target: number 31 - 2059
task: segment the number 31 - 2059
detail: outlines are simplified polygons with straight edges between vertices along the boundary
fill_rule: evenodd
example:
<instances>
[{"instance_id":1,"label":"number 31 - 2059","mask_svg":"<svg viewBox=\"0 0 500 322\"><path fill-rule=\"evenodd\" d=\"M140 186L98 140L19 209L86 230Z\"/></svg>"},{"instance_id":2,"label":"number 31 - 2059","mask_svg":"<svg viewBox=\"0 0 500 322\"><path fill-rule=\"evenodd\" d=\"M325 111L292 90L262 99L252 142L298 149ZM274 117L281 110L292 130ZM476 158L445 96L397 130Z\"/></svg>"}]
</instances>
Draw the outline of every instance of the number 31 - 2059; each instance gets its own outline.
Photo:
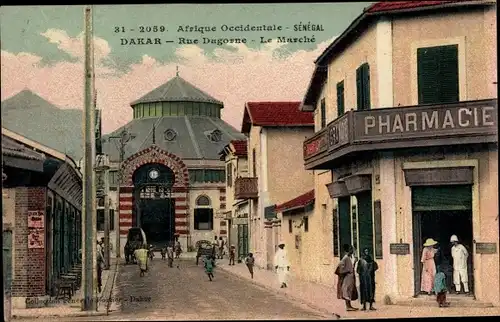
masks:
<instances>
[{"instance_id":1,"label":"number 31 - 2059","mask_svg":"<svg viewBox=\"0 0 500 322\"><path fill-rule=\"evenodd\" d=\"M144 32L165 32L166 30L165 26L139 26L139 32L143 33Z\"/></svg>"}]
</instances>

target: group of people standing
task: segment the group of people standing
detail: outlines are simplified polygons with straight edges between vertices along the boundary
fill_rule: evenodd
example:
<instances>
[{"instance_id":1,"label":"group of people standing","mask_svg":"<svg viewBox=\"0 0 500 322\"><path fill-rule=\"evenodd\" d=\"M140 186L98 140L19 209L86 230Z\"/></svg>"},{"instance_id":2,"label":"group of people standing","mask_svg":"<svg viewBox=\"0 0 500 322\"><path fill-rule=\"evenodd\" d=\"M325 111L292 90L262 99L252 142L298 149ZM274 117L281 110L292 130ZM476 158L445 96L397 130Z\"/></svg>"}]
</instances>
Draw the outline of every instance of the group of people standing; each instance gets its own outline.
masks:
<instances>
[{"instance_id":1,"label":"group of people standing","mask_svg":"<svg viewBox=\"0 0 500 322\"><path fill-rule=\"evenodd\" d=\"M421 291L430 295L435 294L439 307L445 307L450 305L446 301L446 295L448 291L446 283L446 274L442 265L436 265L435 257L439 252L438 242L429 237L424 244L421 260L422 264L421 287ZM451 254L453 261L453 282L456 294L461 294L461 286L463 283L465 295L471 295L468 282L468 258L469 254L465 246L460 243L456 235L452 235L450 239L451 247Z\"/></svg>"},{"instance_id":2,"label":"group of people standing","mask_svg":"<svg viewBox=\"0 0 500 322\"><path fill-rule=\"evenodd\" d=\"M373 305L375 301L375 273L378 269L378 264L374 261L368 248L363 249L360 259L356 258L355 250L352 246L347 244L343 246L344 255L337 267L334 273L338 276L337 291L337 298L345 301L347 311L354 311L359 310L352 306L352 301L360 300L362 306L362 310L367 310L367 303L369 306L368 310L376 310ZM359 294L356 285L356 278L355 271L359 277Z\"/></svg>"}]
</instances>

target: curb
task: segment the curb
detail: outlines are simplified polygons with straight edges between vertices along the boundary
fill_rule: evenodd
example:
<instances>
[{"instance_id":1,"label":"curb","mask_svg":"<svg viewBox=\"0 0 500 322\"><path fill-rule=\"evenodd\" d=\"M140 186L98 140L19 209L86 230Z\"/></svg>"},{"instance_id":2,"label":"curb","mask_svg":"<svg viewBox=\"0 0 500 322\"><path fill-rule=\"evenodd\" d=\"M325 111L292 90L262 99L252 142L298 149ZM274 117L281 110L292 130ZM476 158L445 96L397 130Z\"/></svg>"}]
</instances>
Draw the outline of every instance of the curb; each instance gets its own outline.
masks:
<instances>
[{"instance_id":1,"label":"curb","mask_svg":"<svg viewBox=\"0 0 500 322\"><path fill-rule=\"evenodd\" d=\"M330 315L331 317L332 313L335 319L343 319L340 315L327 309L317 306L299 297L284 292L282 293L277 293L283 296L296 302L300 303L309 307L324 314ZM244 277L236 273L233 273L231 270L224 266L218 266L220 269L233 276L251 283L263 288L269 291L275 292L278 290L273 287L266 284L255 281L255 280Z\"/></svg>"},{"instance_id":2,"label":"curb","mask_svg":"<svg viewBox=\"0 0 500 322\"><path fill-rule=\"evenodd\" d=\"M105 313L105 315L109 315L109 310L111 303L112 292L115 284L120 258L116 258L114 264L110 267L111 273L110 271L111 276L109 276L103 291L103 295L101 297L101 301L103 301L104 299L105 305L105 309L103 313Z\"/></svg>"}]
</instances>

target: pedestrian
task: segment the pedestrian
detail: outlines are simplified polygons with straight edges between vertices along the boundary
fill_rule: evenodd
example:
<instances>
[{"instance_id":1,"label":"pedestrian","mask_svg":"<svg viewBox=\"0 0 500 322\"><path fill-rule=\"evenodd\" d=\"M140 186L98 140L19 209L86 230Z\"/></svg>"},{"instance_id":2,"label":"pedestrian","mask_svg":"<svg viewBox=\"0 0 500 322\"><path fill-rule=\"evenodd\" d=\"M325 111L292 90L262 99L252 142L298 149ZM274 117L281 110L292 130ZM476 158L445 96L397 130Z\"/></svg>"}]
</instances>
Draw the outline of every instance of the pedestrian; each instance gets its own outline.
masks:
<instances>
[{"instance_id":1,"label":"pedestrian","mask_svg":"<svg viewBox=\"0 0 500 322\"><path fill-rule=\"evenodd\" d=\"M236 250L234 245L231 245L229 251L229 265L235 265L235 258Z\"/></svg>"},{"instance_id":2,"label":"pedestrian","mask_svg":"<svg viewBox=\"0 0 500 322\"><path fill-rule=\"evenodd\" d=\"M219 259L223 259L224 254L225 242L223 238L224 237L219 237L218 250L218 257Z\"/></svg>"},{"instance_id":3,"label":"pedestrian","mask_svg":"<svg viewBox=\"0 0 500 322\"><path fill-rule=\"evenodd\" d=\"M166 260L167 249L168 245L165 246L161 248L161 252L162 260Z\"/></svg>"},{"instance_id":4,"label":"pedestrian","mask_svg":"<svg viewBox=\"0 0 500 322\"><path fill-rule=\"evenodd\" d=\"M275 254L274 259L274 264L276 271L277 269L278 280L281 288L287 288L287 279L290 268L290 264L288 258L287 251L284 249L285 245L284 241L281 241L278 246L278 249Z\"/></svg>"},{"instance_id":5,"label":"pedestrian","mask_svg":"<svg viewBox=\"0 0 500 322\"><path fill-rule=\"evenodd\" d=\"M427 293L428 295L432 295L433 284L436 273L436 265L434 259L434 257L437 252L437 250L433 247L439 243L431 238L428 238L424 244L424 247L422 253L421 261L423 264L422 268L421 283L421 291Z\"/></svg>"},{"instance_id":6,"label":"pedestrian","mask_svg":"<svg viewBox=\"0 0 500 322\"><path fill-rule=\"evenodd\" d=\"M436 295L436 299L438 303L439 307L446 307L450 305L446 301L447 288L446 285L446 277L442 269L441 270L441 266L437 266L436 272L437 270L437 272L435 276L433 290L434 291Z\"/></svg>"},{"instance_id":7,"label":"pedestrian","mask_svg":"<svg viewBox=\"0 0 500 322\"><path fill-rule=\"evenodd\" d=\"M167 248L168 265L169 267L173 267L174 253L174 246L172 242L170 242Z\"/></svg>"},{"instance_id":8,"label":"pedestrian","mask_svg":"<svg viewBox=\"0 0 500 322\"><path fill-rule=\"evenodd\" d=\"M255 258L253 257L253 253L249 253L247 257L245 259L245 263L250 273L252 280L253 278L254 270ZM234 264L234 259L233 261L233 266Z\"/></svg>"},{"instance_id":9,"label":"pedestrian","mask_svg":"<svg viewBox=\"0 0 500 322\"><path fill-rule=\"evenodd\" d=\"M354 271L355 263L354 248L346 243L343 247L344 253L345 254L340 262L337 267L335 273L338 277L337 290L337 298L345 300L346 310L349 311L355 311L359 309L352 307L351 301L354 301L358 299L358 293L356 287L356 283Z\"/></svg>"},{"instance_id":10,"label":"pedestrian","mask_svg":"<svg viewBox=\"0 0 500 322\"><path fill-rule=\"evenodd\" d=\"M96 254L97 274L97 280L98 292L101 293L102 291L102 273L104 266L104 257L102 252L103 251L98 248ZM99 241L98 244L99 246Z\"/></svg>"},{"instance_id":11,"label":"pedestrian","mask_svg":"<svg viewBox=\"0 0 500 322\"><path fill-rule=\"evenodd\" d=\"M206 256L204 260L204 267L205 271L208 276L210 281L212 281L214 277L213 273L215 265L215 259L212 254L208 256Z\"/></svg>"},{"instance_id":12,"label":"pedestrian","mask_svg":"<svg viewBox=\"0 0 500 322\"><path fill-rule=\"evenodd\" d=\"M152 261L154 257L154 248L152 244L150 244L149 249L148 255L150 260Z\"/></svg>"},{"instance_id":13,"label":"pedestrian","mask_svg":"<svg viewBox=\"0 0 500 322\"><path fill-rule=\"evenodd\" d=\"M456 235L451 235L450 241L453 245L451 249L451 253L453 260L453 281L455 288L456 294L459 294L461 291L461 282L464 286L464 290L465 294L470 295L468 284L468 267L467 263L469 254L465 246L460 243Z\"/></svg>"},{"instance_id":14,"label":"pedestrian","mask_svg":"<svg viewBox=\"0 0 500 322\"><path fill-rule=\"evenodd\" d=\"M357 273L359 274L360 284L360 293L359 291L360 303L363 305L362 310L365 311L367 302L369 305L369 310L377 310L372 306L375 301L375 273L378 269L378 265L373 259L368 248L365 248L361 257L357 264Z\"/></svg>"},{"instance_id":15,"label":"pedestrian","mask_svg":"<svg viewBox=\"0 0 500 322\"><path fill-rule=\"evenodd\" d=\"M175 248L175 258L177 259L179 258L181 253L182 253L182 250L181 245L178 239L178 237L176 237Z\"/></svg>"},{"instance_id":16,"label":"pedestrian","mask_svg":"<svg viewBox=\"0 0 500 322\"><path fill-rule=\"evenodd\" d=\"M142 246L134 251L134 256L140 269L140 276L143 277L145 273L148 269L148 252L149 252L147 244L143 244Z\"/></svg>"}]
</instances>

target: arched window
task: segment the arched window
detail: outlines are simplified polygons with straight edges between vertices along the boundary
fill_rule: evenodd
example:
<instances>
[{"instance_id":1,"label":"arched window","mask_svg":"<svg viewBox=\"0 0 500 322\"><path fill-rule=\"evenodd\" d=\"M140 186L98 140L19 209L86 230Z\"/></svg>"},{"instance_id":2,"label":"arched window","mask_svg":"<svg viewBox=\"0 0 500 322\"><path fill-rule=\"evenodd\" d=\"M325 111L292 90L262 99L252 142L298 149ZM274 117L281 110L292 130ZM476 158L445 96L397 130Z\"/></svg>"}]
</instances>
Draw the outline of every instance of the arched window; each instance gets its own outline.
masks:
<instances>
[{"instance_id":1,"label":"arched window","mask_svg":"<svg viewBox=\"0 0 500 322\"><path fill-rule=\"evenodd\" d=\"M207 196L203 195L202 195L197 198L196 203L197 206L210 206L211 203L209 198Z\"/></svg>"}]
</instances>

